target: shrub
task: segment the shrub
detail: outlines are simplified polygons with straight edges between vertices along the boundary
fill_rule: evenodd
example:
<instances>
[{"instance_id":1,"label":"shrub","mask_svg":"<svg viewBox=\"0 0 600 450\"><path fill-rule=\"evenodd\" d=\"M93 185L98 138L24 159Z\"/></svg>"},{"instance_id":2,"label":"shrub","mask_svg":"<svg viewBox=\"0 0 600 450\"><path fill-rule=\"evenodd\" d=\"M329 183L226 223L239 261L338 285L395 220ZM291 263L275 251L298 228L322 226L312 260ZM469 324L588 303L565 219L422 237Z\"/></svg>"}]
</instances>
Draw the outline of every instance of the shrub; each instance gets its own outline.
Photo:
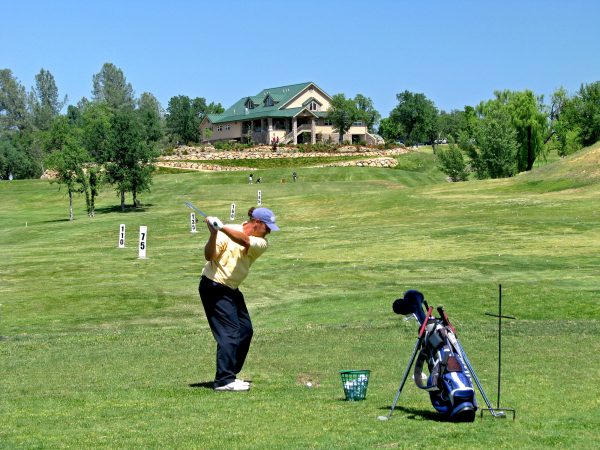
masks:
<instances>
[{"instance_id":1,"label":"shrub","mask_svg":"<svg viewBox=\"0 0 600 450\"><path fill-rule=\"evenodd\" d=\"M449 177L451 181L455 182L462 181L466 181L468 178L468 171L466 162L462 153L460 150L455 144L451 143L446 149L440 147L436 152L436 158L439 169Z\"/></svg>"}]
</instances>

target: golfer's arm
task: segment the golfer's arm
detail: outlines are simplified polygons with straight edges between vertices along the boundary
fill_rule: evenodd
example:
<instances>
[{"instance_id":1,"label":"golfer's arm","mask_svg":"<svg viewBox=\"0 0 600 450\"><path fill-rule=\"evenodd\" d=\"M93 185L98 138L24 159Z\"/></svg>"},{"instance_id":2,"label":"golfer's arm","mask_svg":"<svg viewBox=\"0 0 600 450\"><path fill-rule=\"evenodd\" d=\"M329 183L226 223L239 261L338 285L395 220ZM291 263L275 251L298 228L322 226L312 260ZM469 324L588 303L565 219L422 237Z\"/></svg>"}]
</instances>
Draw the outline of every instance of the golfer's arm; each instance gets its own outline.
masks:
<instances>
[{"instance_id":1,"label":"golfer's arm","mask_svg":"<svg viewBox=\"0 0 600 450\"><path fill-rule=\"evenodd\" d=\"M231 228L225 225L220 231L227 235L230 239L239 245L243 246L246 251L250 248L250 237L243 232Z\"/></svg>"},{"instance_id":2,"label":"golfer's arm","mask_svg":"<svg viewBox=\"0 0 600 450\"><path fill-rule=\"evenodd\" d=\"M204 256L207 261L212 261L216 259L218 255L216 242L217 240L217 234L216 229L213 233L211 230L210 236L204 248Z\"/></svg>"}]
</instances>

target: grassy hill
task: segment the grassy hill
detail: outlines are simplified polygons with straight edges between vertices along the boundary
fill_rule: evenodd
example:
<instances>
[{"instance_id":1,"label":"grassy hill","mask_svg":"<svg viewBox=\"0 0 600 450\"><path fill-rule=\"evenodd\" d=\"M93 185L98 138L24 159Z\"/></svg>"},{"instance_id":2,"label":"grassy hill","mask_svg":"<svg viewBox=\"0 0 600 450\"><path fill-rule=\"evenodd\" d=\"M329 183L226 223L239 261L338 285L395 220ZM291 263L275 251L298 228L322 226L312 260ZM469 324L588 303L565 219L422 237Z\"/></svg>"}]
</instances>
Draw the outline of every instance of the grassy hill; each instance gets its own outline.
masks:
<instances>
[{"instance_id":1,"label":"grassy hill","mask_svg":"<svg viewBox=\"0 0 600 450\"><path fill-rule=\"evenodd\" d=\"M245 173L178 173L157 175L151 193L142 195L143 209L119 213L116 193L106 189L99 197L97 218L87 219L82 198L77 198L76 221L68 222L68 198L57 186L43 181L0 181L0 363L3 372L0 378L0 448L419 448L434 441L450 448L595 448L600 422L596 381L599 377L600 285L599 171L600 145L572 156L510 179L447 183L434 166L431 154L415 153L400 157L397 169L338 168L298 169L299 182L290 183L290 168L261 169L262 185L247 185ZM186 200L225 220L234 201L240 223L247 208L255 204L259 188L265 205L276 211L282 231L270 236L271 248L255 265L243 288L256 332L243 375L255 384L248 394L215 393L207 387L214 374L214 344L196 291L206 233L190 234ZM504 322L502 405L517 409L517 421L497 421L486 415L472 424L450 424L438 421L426 394L408 382L392 420L380 423L375 417L387 413L416 338L416 324L391 313L391 302L409 288L421 289L431 305L444 305L489 396L495 403L497 323L484 313L496 311L498 284L503 288L504 312L518 319ZM365 402L345 403L338 370L364 368L372 370ZM137 259L138 226L148 226L148 259ZM116 248L120 223L127 226L126 249Z\"/></svg>"}]
</instances>

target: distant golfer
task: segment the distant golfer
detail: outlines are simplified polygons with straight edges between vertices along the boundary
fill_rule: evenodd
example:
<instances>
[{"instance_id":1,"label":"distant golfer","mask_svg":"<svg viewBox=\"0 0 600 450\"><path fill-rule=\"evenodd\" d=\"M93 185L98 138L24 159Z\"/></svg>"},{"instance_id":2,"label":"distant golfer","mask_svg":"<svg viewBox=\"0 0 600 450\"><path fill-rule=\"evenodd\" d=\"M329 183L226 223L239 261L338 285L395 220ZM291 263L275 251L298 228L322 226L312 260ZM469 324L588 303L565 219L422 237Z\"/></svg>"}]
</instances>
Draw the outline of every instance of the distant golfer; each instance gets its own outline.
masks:
<instances>
[{"instance_id":1,"label":"distant golfer","mask_svg":"<svg viewBox=\"0 0 600 450\"><path fill-rule=\"evenodd\" d=\"M199 292L210 327L217 345L216 372L213 388L218 391L248 391L251 384L236 377L244 365L253 333L252 323L243 296L238 287L248 275L250 267L254 262L268 247L266 236L272 231L279 231L273 212L266 207L252 208L248 211L249 219L241 225L231 224L224 225L217 217L207 217L206 221L210 234L209 238L204 248L204 255L207 262L203 270L199 286Z\"/></svg>"}]
</instances>

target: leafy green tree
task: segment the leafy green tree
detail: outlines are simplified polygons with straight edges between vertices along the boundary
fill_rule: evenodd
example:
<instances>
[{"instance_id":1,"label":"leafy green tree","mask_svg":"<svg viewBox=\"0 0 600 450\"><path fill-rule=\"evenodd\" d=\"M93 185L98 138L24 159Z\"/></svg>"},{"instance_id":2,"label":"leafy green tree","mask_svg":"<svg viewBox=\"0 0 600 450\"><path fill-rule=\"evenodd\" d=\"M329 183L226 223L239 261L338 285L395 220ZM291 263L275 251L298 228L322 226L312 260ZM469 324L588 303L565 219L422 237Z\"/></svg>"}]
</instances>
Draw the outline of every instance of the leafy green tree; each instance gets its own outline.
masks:
<instances>
[{"instance_id":1,"label":"leafy green tree","mask_svg":"<svg viewBox=\"0 0 600 450\"><path fill-rule=\"evenodd\" d=\"M355 121L359 118L359 114L357 110L355 101L352 99L346 99L345 94L335 94L332 98L327 114L328 119L331 120L333 130L339 134L339 143L342 144L344 134L349 130L353 123Z\"/></svg>"},{"instance_id":2,"label":"leafy green tree","mask_svg":"<svg viewBox=\"0 0 600 450\"><path fill-rule=\"evenodd\" d=\"M89 216L94 218L95 214L95 200L99 193L101 183L101 179L98 168L93 166L90 166L88 173L89 200L88 211Z\"/></svg>"},{"instance_id":3,"label":"leafy green tree","mask_svg":"<svg viewBox=\"0 0 600 450\"><path fill-rule=\"evenodd\" d=\"M359 94L357 94L354 99L354 100L358 114L358 118L364 122L367 128L370 133L374 133L377 125L381 118L380 114L374 107L372 99Z\"/></svg>"},{"instance_id":4,"label":"leafy green tree","mask_svg":"<svg viewBox=\"0 0 600 450\"><path fill-rule=\"evenodd\" d=\"M109 160L111 156L109 145L111 130L111 119L114 114L110 108L104 103L89 103L84 107L79 120L82 131L82 144L97 163L103 164Z\"/></svg>"},{"instance_id":5,"label":"leafy green tree","mask_svg":"<svg viewBox=\"0 0 600 450\"><path fill-rule=\"evenodd\" d=\"M90 214L90 205L88 180L85 171L85 165L89 163L90 159L89 155L80 143L80 138L78 130L69 126L68 118L65 116L60 116L53 121L46 144L49 154L46 160L48 167L56 171L57 175L56 183L66 186L69 199L69 220L74 220L73 205L73 195L76 193L84 193L86 197L86 203L88 207L88 214Z\"/></svg>"},{"instance_id":6,"label":"leafy green tree","mask_svg":"<svg viewBox=\"0 0 600 450\"><path fill-rule=\"evenodd\" d=\"M81 109L75 106L71 105L70 104L67 108L66 116L70 124L74 126L82 126L82 114L83 114Z\"/></svg>"},{"instance_id":7,"label":"leafy green tree","mask_svg":"<svg viewBox=\"0 0 600 450\"><path fill-rule=\"evenodd\" d=\"M548 135L545 141L551 148L555 148L559 156L564 157L581 149L583 145L581 134L581 129L576 98L569 97L565 89L561 87L553 93L550 107L549 116L550 122Z\"/></svg>"},{"instance_id":8,"label":"leafy green tree","mask_svg":"<svg viewBox=\"0 0 600 450\"><path fill-rule=\"evenodd\" d=\"M512 119L506 108L498 107L491 107L480 121L475 131L475 144L465 147L472 160L472 166L479 179L511 177L517 172L517 152L519 147L517 139L517 134L512 123Z\"/></svg>"},{"instance_id":9,"label":"leafy green tree","mask_svg":"<svg viewBox=\"0 0 600 450\"><path fill-rule=\"evenodd\" d=\"M132 166L129 175L129 188L132 195L133 203L134 207L139 206L138 193L149 191L152 184L152 175L155 170L155 166L151 164L151 160L144 162L140 161L139 163Z\"/></svg>"},{"instance_id":10,"label":"leafy green tree","mask_svg":"<svg viewBox=\"0 0 600 450\"><path fill-rule=\"evenodd\" d=\"M138 104L138 111L143 127L144 127L146 139L151 142L157 142L164 136L164 128L162 108L155 96L150 93L144 92L140 97Z\"/></svg>"},{"instance_id":11,"label":"leafy green tree","mask_svg":"<svg viewBox=\"0 0 600 450\"><path fill-rule=\"evenodd\" d=\"M192 102L188 96L180 95L171 98L167 107L166 122L167 130L174 140L180 142L184 143L199 142L199 123L195 114L194 108L192 106Z\"/></svg>"},{"instance_id":12,"label":"leafy green tree","mask_svg":"<svg viewBox=\"0 0 600 450\"><path fill-rule=\"evenodd\" d=\"M395 142L401 140L403 135L403 131L399 123L393 121L390 117L380 120L378 134L381 135L386 142Z\"/></svg>"},{"instance_id":13,"label":"leafy green tree","mask_svg":"<svg viewBox=\"0 0 600 450\"><path fill-rule=\"evenodd\" d=\"M15 178L19 179L35 177L40 175L37 164L29 155L27 151L28 142L23 142L23 137L16 133L0 134L0 179L7 179L11 173Z\"/></svg>"},{"instance_id":14,"label":"leafy green tree","mask_svg":"<svg viewBox=\"0 0 600 450\"><path fill-rule=\"evenodd\" d=\"M221 104L212 102L209 104L207 104L205 98L197 97L192 100L192 109L195 117L199 124L207 114L220 114L225 111Z\"/></svg>"},{"instance_id":15,"label":"leafy green tree","mask_svg":"<svg viewBox=\"0 0 600 450\"><path fill-rule=\"evenodd\" d=\"M45 131L51 127L53 119L60 114L60 112L66 103L67 97L65 96L63 100L59 100L59 93L53 75L48 71L42 68L39 73L35 76L36 86L31 89L29 101L32 117L32 124L39 130Z\"/></svg>"},{"instance_id":16,"label":"leafy green tree","mask_svg":"<svg viewBox=\"0 0 600 450\"><path fill-rule=\"evenodd\" d=\"M468 170L466 161L460 149L451 141L448 148L441 148L436 151L436 158L438 166L442 172L446 174L452 182L465 181L468 179Z\"/></svg>"},{"instance_id":17,"label":"leafy green tree","mask_svg":"<svg viewBox=\"0 0 600 450\"><path fill-rule=\"evenodd\" d=\"M29 124L29 116L27 108L27 95L25 89L13 75L11 69L2 69L0 72L0 132L25 130Z\"/></svg>"},{"instance_id":18,"label":"leafy green tree","mask_svg":"<svg viewBox=\"0 0 600 450\"><path fill-rule=\"evenodd\" d=\"M128 107L133 108L135 104L133 89L131 84L127 82L122 70L118 68L112 63L105 63L98 74L93 75L93 88L92 92L94 101L99 102L103 102L107 104L110 109L117 109L123 107Z\"/></svg>"},{"instance_id":19,"label":"leafy green tree","mask_svg":"<svg viewBox=\"0 0 600 450\"><path fill-rule=\"evenodd\" d=\"M390 113L390 119L395 122L398 123L403 132L403 140L408 144L415 144L421 142L435 141L437 134L437 121L438 111L433 102L421 93L413 93L406 90L396 96L399 103Z\"/></svg>"},{"instance_id":20,"label":"leafy green tree","mask_svg":"<svg viewBox=\"0 0 600 450\"><path fill-rule=\"evenodd\" d=\"M121 210L125 211L125 192L132 192L134 197L133 203L134 207L138 207L137 194L149 189L151 183L152 163L155 156L153 147L145 140L145 130L135 110L128 108L121 108L111 118L111 122L109 142L110 156L105 166L108 182L114 184L121 201Z\"/></svg>"},{"instance_id":21,"label":"leafy green tree","mask_svg":"<svg viewBox=\"0 0 600 450\"><path fill-rule=\"evenodd\" d=\"M506 106L507 110L511 117L511 121L515 129L519 148L517 154L517 171L519 172L531 170L537 157L544 155L545 149L545 137L547 133L547 117L544 108L542 98L536 98L532 91L528 90L520 92L506 91L496 92L496 101Z\"/></svg>"},{"instance_id":22,"label":"leafy green tree","mask_svg":"<svg viewBox=\"0 0 600 450\"><path fill-rule=\"evenodd\" d=\"M600 80L596 82L582 85L574 99L574 108L576 112L576 125L580 130L580 135L583 146L591 145L600 140Z\"/></svg>"},{"instance_id":23,"label":"leafy green tree","mask_svg":"<svg viewBox=\"0 0 600 450\"><path fill-rule=\"evenodd\" d=\"M468 106L463 110L453 110L450 112L440 111L438 118L438 139L444 139L458 141L461 132L469 129L469 117Z\"/></svg>"},{"instance_id":24,"label":"leafy green tree","mask_svg":"<svg viewBox=\"0 0 600 450\"><path fill-rule=\"evenodd\" d=\"M166 120L167 131L173 141L184 143L200 142L200 133L199 126L201 122L207 114L219 114L225 111L220 103L215 104L214 102L207 104L204 98L198 97L193 100L186 96L180 95L170 99L167 109Z\"/></svg>"},{"instance_id":25,"label":"leafy green tree","mask_svg":"<svg viewBox=\"0 0 600 450\"><path fill-rule=\"evenodd\" d=\"M562 86L552 94L551 101L548 112L549 126L547 135L545 141L547 143L556 135L557 131L555 127L559 120L561 116L566 103L570 100L566 91Z\"/></svg>"}]
</instances>

